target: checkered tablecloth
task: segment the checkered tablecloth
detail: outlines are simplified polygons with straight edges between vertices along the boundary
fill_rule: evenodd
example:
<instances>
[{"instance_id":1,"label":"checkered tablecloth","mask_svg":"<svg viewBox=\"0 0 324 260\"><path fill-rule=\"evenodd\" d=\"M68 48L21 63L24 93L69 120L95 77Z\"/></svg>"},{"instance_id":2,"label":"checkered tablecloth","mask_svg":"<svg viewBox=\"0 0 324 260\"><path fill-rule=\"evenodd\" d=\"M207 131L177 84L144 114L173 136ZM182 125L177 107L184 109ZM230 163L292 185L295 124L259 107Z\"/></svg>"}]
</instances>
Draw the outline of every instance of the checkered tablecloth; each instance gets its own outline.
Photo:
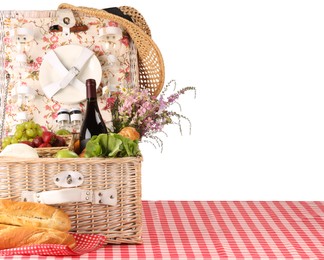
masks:
<instances>
[{"instance_id":1,"label":"checkered tablecloth","mask_svg":"<svg viewBox=\"0 0 324 260\"><path fill-rule=\"evenodd\" d=\"M324 202L284 201L280 202L274 201L266 202L250 201L143 201L143 245L109 245L91 253L82 255L80 259L210 259L324 259ZM31 256L30 259L46 259L43 257ZM9 258L20 258L17 256Z\"/></svg>"}]
</instances>

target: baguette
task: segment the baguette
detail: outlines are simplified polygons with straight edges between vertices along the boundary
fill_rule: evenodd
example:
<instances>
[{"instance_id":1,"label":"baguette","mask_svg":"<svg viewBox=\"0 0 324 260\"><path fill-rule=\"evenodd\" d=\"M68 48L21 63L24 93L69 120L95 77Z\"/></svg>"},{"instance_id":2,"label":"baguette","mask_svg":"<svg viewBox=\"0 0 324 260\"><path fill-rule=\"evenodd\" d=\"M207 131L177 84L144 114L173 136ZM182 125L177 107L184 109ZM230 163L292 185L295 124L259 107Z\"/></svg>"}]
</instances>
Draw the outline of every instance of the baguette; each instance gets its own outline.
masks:
<instances>
[{"instance_id":1,"label":"baguette","mask_svg":"<svg viewBox=\"0 0 324 260\"><path fill-rule=\"evenodd\" d=\"M54 207L43 204L36 203L32 202L18 202L10 200L4 199L0 199L0 224L5 224L19 226L30 226L35 227L50 228L62 231L69 231L71 228L71 222L67 214L61 210Z\"/></svg>"},{"instance_id":2,"label":"baguette","mask_svg":"<svg viewBox=\"0 0 324 260\"><path fill-rule=\"evenodd\" d=\"M47 228L38 228L30 226L22 227L0 224L0 250L5 249L26 246L41 244L57 244L66 245L72 248L76 246L76 242L73 236L69 233Z\"/></svg>"}]
</instances>

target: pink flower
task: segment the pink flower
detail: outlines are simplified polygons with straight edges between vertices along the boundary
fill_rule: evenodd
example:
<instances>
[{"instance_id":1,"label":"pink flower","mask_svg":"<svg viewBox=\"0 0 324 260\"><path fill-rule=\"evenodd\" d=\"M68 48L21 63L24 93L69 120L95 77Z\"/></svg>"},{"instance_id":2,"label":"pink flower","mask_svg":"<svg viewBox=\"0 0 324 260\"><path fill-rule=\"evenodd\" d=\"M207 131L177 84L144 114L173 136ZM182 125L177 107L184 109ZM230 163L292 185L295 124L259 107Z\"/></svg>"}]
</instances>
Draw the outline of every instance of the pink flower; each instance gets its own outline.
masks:
<instances>
[{"instance_id":1,"label":"pink flower","mask_svg":"<svg viewBox=\"0 0 324 260\"><path fill-rule=\"evenodd\" d=\"M118 27L118 23L113 21L109 21L108 25L114 27Z\"/></svg>"},{"instance_id":2,"label":"pink flower","mask_svg":"<svg viewBox=\"0 0 324 260\"><path fill-rule=\"evenodd\" d=\"M125 36L120 40L122 44L124 44L127 48L129 45L129 40L127 36Z\"/></svg>"},{"instance_id":3,"label":"pink flower","mask_svg":"<svg viewBox=\"0 0 324 260\"><path fill-rule=\"evenodd\" d=\"M159 107L157 113L157 114L161 114L167 107L166 102L164 102L163 97L164 96L160 96L159 103Z\"/></svg>"},{"instance_id":4,"label":"pink flower","mask_svg":"<svg viewBox=\"0 0 324 260\"><path fill-rule=\"evenodd\" d=\"M15 105L7 105L6 108L6 112L9 114L13 112L15 107L13 106Z\"/></svg>"},{"instance_id":5,"label":"pink flower","mask_svg":"<svg viewBox=\"0 0 324 260\"><path fill-rule=\"evenodd\" d=\"M48 38L44 36L42 39L43 42L49 42L49 39Z\"/></svg>"},{"instance_id":6,"label":"pink flower","mask_svg":"<svg viewBox=\"0 0 324 260\"><path fill-rule=\"evenodd\" d=\"M179 94L177 93L174 94L168 97L167 101L168 103L172 103L176 101L174 100L177 100L179 98Z\"/></svg>"},{"instance_id":7,"label":"pink flower","mask_svg":"<svg viewBox=\"0 0 324 260\"><path fill-rule=\"evenodd\" d=\"M101 56L105 54L104 53L101 47L102 46L96 45L94 47L94 52L95 52L97 56Z\"/></svg>"},{"instance_id":8,"label":"pink flower","mask_svg":"<svg viewBox=\"0 0 324 260\"><path fill-rule=\"evenodd\" d=\"M54 43L55 44L52 44L48 47L53 50L57 48L58 46L58 44Z\"/></svg>"},{"instance_id":9,"label":"pink flower","mask_svg":"<svg viewBox=\"0 0 324 260\"><path fill-rule=\"evenodd\" d=\"M55 104L54 103L52 107L54 111L57 111L61 108L60 104L56 103Z\"/></svg>"},{"instance_id":10,"label":"pink flower","mask_svg":"<svg viewBox=\"0 0 324 260\"><path fill-rule=\"evenodd\" d=\"M35 62L34 61L31 65L32 72L33 71L38 71L40 66L40 64Z\"/></svg>"},{"instance_id":11,"label":"pink flower","mask_svg":"<svg viewBox=\"0 0 324 260\"><path fill-rule=\"evenodd\" d=\"M36 60L37 63L40 64L42 63L43 59L42 57L37 57Z\"/></svg>"},{"instance_id":12,"label":"pink flower","mask_svg":"<svg viewBox=\"0 0 324 260\"><path fill-rule=\"evenodd\" d=\"M11 42L11 38L9 37L5 37L4 36L3 41L5 45L9 45Z\"/></svg>"},{"instance_id":13,"label":"pink flower","mask_svg":"<svg viewBox=\"0 0 324 260\"><path fill-rule=\"evenodd\" d=\"M50 41L53 43L57 43L59 39L58 36L54 35L50 37Z\"/></svg>"},{"instance_id":14,"label":"pink flower","mask_svg":"<svg viewBox=\"0 0 324 260\"><path fill-rule=\"evenodd\" d=\"M102 51L101 46L97 45L94 46L94 51L97 52L101 52Z\"/></svg>"},{"instance_id":15,"label":"pink flower","mask_svg":"<svg viewBox=\"0 0 324 260\"><path fill-rule=\"evenodd\" d=\"M145 107L141 106L143 107L140 107L139 111L138 109L139 116L143 116L146 112L147 111Z\"/></svg>"},{"instance_id":16,"label":"pink flower","mask_svg":"<svg viewBox=\"0 0 324 260\"><path fill-rule=\"evenodd\" d=\"M112 109L113 106L115 102L116 98L112 97L109 97L106 101L106 106L102 109L107 109L108 110Z\"/></svg>"}]
</instances>

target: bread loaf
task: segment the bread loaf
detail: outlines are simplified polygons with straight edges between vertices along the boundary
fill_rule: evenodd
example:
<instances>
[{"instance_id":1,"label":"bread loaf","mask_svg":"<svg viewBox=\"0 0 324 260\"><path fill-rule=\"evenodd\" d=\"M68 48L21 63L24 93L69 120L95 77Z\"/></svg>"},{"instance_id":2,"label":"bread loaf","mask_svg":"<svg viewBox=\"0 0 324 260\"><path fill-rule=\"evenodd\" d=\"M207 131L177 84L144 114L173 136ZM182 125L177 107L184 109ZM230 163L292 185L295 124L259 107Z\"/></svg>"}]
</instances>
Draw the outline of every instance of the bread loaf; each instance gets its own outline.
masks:
<instances>
[{"instance_id":1,"label":"bread loaf","mask_svg":"<svg viewBox=\"0 0 324 260\"><path fill-rule=\"evenodd\" d=\"M73 248L76 244L74 237L69 233L56 230L52 229L42 228L37 228L30 226L22 227L7 225L0 224L0 250L5 249L31 245L44 244L60 244L70 246L68 247Z\"/></svg>"},{"instance_id":2,"label":"bread loaf","mask_svg":"<svg viewBox=\"0 0 324 260\"><path fill-rule=\"evenodd\" d=\"M61 210L54 207L43 204L36 203L32 202L18 202L5 199L0 199L0 224L5 224L19 226L30 226L35 227L50 228L62 231L69 231L71 228L71 222L67 214Z\"/></svg>"},{"instance_id":3,"label":"bread loaf","mask_svg":"<svg viewBox=\"0 0 324 260\"><path fill-rule=\"evenodd\" d=\"M140 135L137 130L133 127L124 127L118 134L122 136L130 139L134 141L134 140L138 140L140 139Z\"/></svg>"}]
</instances>

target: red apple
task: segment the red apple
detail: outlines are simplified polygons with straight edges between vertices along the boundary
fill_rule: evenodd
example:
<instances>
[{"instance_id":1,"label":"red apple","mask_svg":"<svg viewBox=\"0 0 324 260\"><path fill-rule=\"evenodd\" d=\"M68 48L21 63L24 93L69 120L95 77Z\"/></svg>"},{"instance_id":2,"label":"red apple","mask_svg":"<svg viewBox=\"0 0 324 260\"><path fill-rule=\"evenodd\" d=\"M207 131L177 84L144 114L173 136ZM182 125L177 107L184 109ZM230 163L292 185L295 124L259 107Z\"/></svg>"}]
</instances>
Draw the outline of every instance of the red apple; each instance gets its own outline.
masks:
<instances>
[{"instance_id":1,"label":"red apple","mask_svg":"<svg viewBox=\"0 0 324 260\"><path fill-rule=\"evenodd\" d=\"M39 147L43 142L43 141L42 137L38 136L37 136L33 139L32 143L34 144L34 147Z\"/></svg>"},{"instance_id":2,"label":"red apple","mask_svg":"<svg viewBox=\"0 0 324 260\"><path fill-rule=\"evenodd\" d=\"M23 143L28 145L34 148L35 147L33 143L34 142L28 141L20 141L20 143Z\"/></svg>"},{"instance_id":3,"label":"red apple","mask_svg":"<svg viewBox=\"0 0 324 260\"><path fill-rule=\"evenodd\" d=\"M56 135L56 138L54 144L53 142L53 146L57 147L66 146L66 142L64 138L58 135Z\"/></svg>"},{"instance_id":4,"label":"red apple","mask_svg":"<svg viewBox=\"0 0 324 260\"><path fill-rule=\"evenodd\" d=\"M53 146L49 143L44 143L40 144L41 145L37 148L51 147Z\"/></svg>"},{"instance_id":5,"label":"red apple","mask_svg":"<svg viewBox=\"0 0 324 260\"><path fill-rule=\"evenodd\" d=\"M44 133L43 131L42 138L44 143L47 143L52 145L55 141L56 137L54 133L49 131L45 131Z\"/></svg>"}]
</instances>

